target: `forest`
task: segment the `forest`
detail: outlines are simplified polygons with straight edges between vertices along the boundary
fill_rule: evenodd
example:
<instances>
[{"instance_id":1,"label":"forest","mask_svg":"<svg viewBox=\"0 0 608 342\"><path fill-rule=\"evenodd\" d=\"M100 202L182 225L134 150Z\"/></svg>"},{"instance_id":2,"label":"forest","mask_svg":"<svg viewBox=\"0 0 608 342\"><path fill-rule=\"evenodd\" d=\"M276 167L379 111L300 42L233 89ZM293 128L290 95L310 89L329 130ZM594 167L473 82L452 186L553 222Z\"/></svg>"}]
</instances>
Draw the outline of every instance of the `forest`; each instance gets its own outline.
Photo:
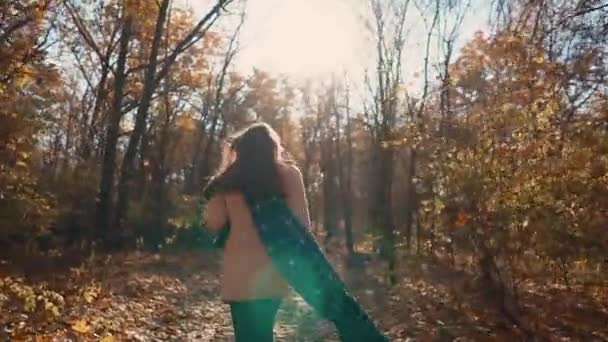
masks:
<instances>
[{"instance_id":1,"label":"forest","mask_svg":"<svg viewBox=\"0 0 608 342\"><path fill-rule=\"evenodd\" d=\"M220 254L205 244L205 231L193 223L200 214L201 190L218 167L221 146L229 135L258 120L274 126L303 174L315 236L353 292L393 341L608 341L608 2L603 0L483 0L485 29L465 37L462 24L473 14L477 0L354 0L371 61L358 72L339 69L323 79L299 79L258 67L244 71L235 64L246 45L241 40L249 16L246 0L175 1L171 0L0 0L0 341L231 341L230 313L218 297ZM297 296L291 296L282 306L276 332L279 341L337 341L333 333Z\"/></svg>"}]
</instances>

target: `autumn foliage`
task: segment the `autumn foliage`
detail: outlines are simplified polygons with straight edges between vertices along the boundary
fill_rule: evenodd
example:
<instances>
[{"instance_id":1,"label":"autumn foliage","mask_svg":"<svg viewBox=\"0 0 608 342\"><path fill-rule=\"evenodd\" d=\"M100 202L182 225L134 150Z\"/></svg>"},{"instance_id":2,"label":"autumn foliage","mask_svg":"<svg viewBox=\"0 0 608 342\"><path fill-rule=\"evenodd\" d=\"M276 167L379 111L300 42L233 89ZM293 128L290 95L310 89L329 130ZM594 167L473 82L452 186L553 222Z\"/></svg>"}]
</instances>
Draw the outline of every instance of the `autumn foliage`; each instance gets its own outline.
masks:
<instances>
[{"instance_id":1,"label":"autumn foliage","mask_svg":"<svg viewBox=\"0 0 608 342\"><path fill-rule=\"evenodd\" d=\"M458 33L471 5L469 1L418 0L372 1L365 16L373 62L359 81L337 72L326 81L301 81L260 69L244 72L235 66L244 21L242 1L210 1L202 11L192 11L170 0L141 1L6 0L0 3L0 330L0 337L64 336L106 341L187 336L187 340L229 337L229 315L217 300L217 255L204 244L205 232L193 224L200 204L200 190L216 168L220 146L228 135L256 120L268 121L279 133L304 177L315 233L346 280L394 339L440 340L467 337L475 340L543 338L608 339L606 328L608 295L608 6L598 1L492 1L489 28L459 42ZM294 298L283 309L279 338L288 341L316 329L316 317ZM421 16L423 56L412 72L403 63L413 39L407 29L413 10ZM132 319L117 319L133 312Z\"/></svg>"}]
</instances>

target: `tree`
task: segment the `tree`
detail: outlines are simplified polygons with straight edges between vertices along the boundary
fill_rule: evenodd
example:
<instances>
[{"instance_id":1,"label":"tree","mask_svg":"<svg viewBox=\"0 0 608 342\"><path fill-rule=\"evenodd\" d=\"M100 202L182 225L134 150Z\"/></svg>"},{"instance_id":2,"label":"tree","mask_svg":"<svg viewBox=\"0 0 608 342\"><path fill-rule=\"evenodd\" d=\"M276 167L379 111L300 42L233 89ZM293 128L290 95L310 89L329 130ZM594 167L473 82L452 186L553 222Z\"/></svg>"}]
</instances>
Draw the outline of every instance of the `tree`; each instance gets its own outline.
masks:
<instances>
[{"instance_id":1,"label":"tree","mask_svg":"<svg viewBox=\"0 0 608 342\"><path fill-rule=\"evenodd\" d=\"M352 189L353 177L353 132L351 115L350 94L347 84L344 93L344 118L345 122L342 126L341 116L336 108L335 112L336 130L336 151L338 167L338 175L340 188L344 230L345 234L345 239L348 257L352 257L354 253L353 220L353 193ZM345 141L341 142L341 132L343 132ZM342 145L345 145L346 151L343 153Z\"/></svg>"},{"instance_id":2,"label":"tree","mask_svg":"<svg viewBox=\"0 0 608 342\"><path fill-rule=\"evenodd\" d=\"M396 240L393 207L393 195L392 191L394 176L394 167L395 153L389 142L394 140L399 108L399 91L402 79L402 54L405 40L404 33L404 26L410 2L404 1L399 3L391 2L387 5L379 1L371 1L371 6L373 13L373 30L376 48L376 60L375 81L368 77L368 88L371 92L371 103L366 108L365 114L372 141L372 169L370 174L371 180L370 217L373 227L381 232L380 253L387 262L389 270L391 283L396 283L394 272L396 265L395 244Z\"/></svg>"},{"instance_id":3,"label":"tree","mask_svg":"<svg viewBox=\"0 0 608 342\"><path fill-rule=\"evenodd\" d=\"M62 87L62 81L55 67L45 60L50 38L48 33L50 24L53 20L50 11L56 4L52 1L39 1L33 2L9 1L0 5L0 15L3 19L0 23L0 104L0 182L0 222L1 238L10 237L19 241L31 242L35 236L44 230L54 214L52 197L39 186L37 165L45 161L37 146L41 142L36 139L48 116L46 110L57 93L53 90Z\"/></svg>"},{"instance_id":4,"label":"tree","mask_svg":"<svg viewBox=\"0 0 608 342\"><path fill-rule=\"evenodd\" d=\"M441 235L457 248L475 256L481 280L488 295L505 316L524 329L529 330L521 316L517 301L517 262L530 254L564 265L573 260L597 260L593 252L600 246L586 239L596 236L599 222L594 213L606 210L590 203L603 200L606 193L597 190L603 180L580 166L590 163L598 170L606 168L603 161L591 162L591 158L603 148L599 140L603 133L592 123L600 120L597 113L580 107L566 124L564 114L572 110L568 92L559 90L567 76L580 81L582 75L571 73L566 76L565 70L574 70L568 63L579 65L576 71L585 74L595 69L594 63L580 64L584 58L566 61L553 61L544 57L547 53L542 46L530 48L525 35L511 31L505 31L487 38L480 34L462 50L462 54L449 71L456 80L452 86L455 114L445 127L443 136L434 134L432 130L424 132L426 155L430 156L426 171L433 180L434 195L424 201L424 211L438 214L429 224L442 228ZM428 127L435 127L434 123L444 118L429 118ZM589 98L598 99L599 92L595 92ZM589 222L583 226L578 222Z\"/></svg>"},{"instance_id":5,"label":"tree","mask_svg":"<svg viewBox=\"0 0 608 342\"><path fill-rule=\"evenodd\" d=\"M111 208L115 171L116 148L119 132L119 127L122 116L122 106L124 95L124 90L127 76L126 71L127 56L129 49L133 19L130 13L124 10L122 20L122 28L119 43L119 52L116 69L114 77L113 101L106 130L105 147L103 157L101 180L99 192L97 211L97 232L98 236L105 237L108 244L118 242L119 233L115 225L110 233L112 216Z\"/></svg>"},{"instance_id":6,"label":"tree","mask_svg":"<svg viewBox=\"0 0 608 342\"><path fill-rule=\"evenodd\" d=\"M319 140L321 181L323 201L323 226L326 232L324 243L326 248L329 246L339 229L339 215L340 211L339 200L339 180L337 156L337 146L341 143L335 133L339 129L335 118L337 114L336 93L336 84L332 82L332 85L327 89L327 93L320 97L318 105L317 116L319 131Z\"/></svg>"},{"instance_id":7,"label":"tree","mask_svg":"<svg viewBox=\"0 0 608 342\"><path fill-rule=\"evenodd\" d=\"M144 77L141 97L138 102L135 118L135 123L122 163L118 187L118 195L114 217L114 225L120 227L128 205L128 196L134 169L134 161L145 127L153 95L159 84L165 77L179 56L190 47L202 39L219 16L222 9L232 1L228 0L219 0L208 12L175 46L157 70L159 66L158 55L169 8L169 0L163 0L159 7L156 20L154 35L152 40ZM106 216L110 213L100 211L97 216ZM105 204L98 207L105 210L110 206ZM108 229L101 225L98 229Z\"/></svg>"},{"instance_id":8,"label":"tree","mask_svg":"<svg viewBox=\"0 0 608 342\"><path fill-rule=\"evenodd\" d=\"M79 156L87 162L94 150L99 157L103 152L103 134L104 130L99 127L104 120L104 116L109 94L111 90L110 84L113 71L112 63L118 44L119 34L121 30L121 9L114 3L107 4L99 2L89 7L77 7L69 1L65 1L63 4L71 20L60 21L58 29L61 34L64 44L73 56L75 66L85 81L87 89L83 95L83 100L91 101L94 105L83 108L80 124L81 128L79 146Z\"/></svg>"}]
</instances>

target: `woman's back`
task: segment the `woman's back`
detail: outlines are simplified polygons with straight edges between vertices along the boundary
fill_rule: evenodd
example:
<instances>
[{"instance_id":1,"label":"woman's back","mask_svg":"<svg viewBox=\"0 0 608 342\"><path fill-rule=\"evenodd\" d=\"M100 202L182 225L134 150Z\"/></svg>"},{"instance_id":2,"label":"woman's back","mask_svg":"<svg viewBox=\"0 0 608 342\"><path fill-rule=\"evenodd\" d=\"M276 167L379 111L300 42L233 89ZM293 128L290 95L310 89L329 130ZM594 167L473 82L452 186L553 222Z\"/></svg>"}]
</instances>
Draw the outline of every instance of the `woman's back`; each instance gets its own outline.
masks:
<instances>
[{"instance_id":1,"label":"woman's back","mask_svg":"<svg viewBox=\"0 0 608 342\"><path fill-rule=\"evenodd\" d=\"M216 222L216 226L226 221L230 222L231 230L225 245L222 287L222 298L227 301L237 301L267 298L283 298L287 292L287 284L274 268L262 242L259 237L248 205L242 193L238 192L231 192L215 196L209 203L208 208L213 217L207 217L207 221ZM295 166L283 163L278 165L278 174L288 205L305 226L310 226L310 222L301 173Z\"/></svg>"},{"instance_id":2,"label":"woman's back","mask_svg":"<svg viewBox=\"0 0 608 342\"><path fill-rule=\"evenodd\" d=\"M277 311L288 289L286 278L297 292L325 318L334 322L343 341L388 341L370 318L346 289L309 231L310 221L302 176L299 170L282 159L283 152L278 135L267 124L255 124L229 140L225 146L220 171L205 190L206 198L210 198L205 211L205 222L208 229L220 229L228 223L230 228L224 251L222 296L230 305L236 342L256 341L261 342L273 342L273 328ZM277 195L284 197L285 202L276 200L256 208L255 223L247 202L265 200ZM247 194L247 201L242 194Z\"/></svg>"}]
</instances>

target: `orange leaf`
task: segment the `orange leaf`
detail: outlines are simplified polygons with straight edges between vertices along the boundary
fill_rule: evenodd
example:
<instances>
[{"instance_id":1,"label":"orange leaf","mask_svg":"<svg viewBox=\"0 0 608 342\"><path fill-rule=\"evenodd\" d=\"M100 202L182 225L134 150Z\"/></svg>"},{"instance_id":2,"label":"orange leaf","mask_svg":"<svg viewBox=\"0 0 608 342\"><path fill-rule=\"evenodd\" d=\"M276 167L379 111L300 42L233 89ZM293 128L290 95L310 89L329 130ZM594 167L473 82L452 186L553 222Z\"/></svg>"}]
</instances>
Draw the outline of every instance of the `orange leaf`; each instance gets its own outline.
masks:
<instances>
[{"instance_id":1,"label":"orange leaf","mask_svg":"<svg viewBox=\"0 0 608 342\"><path fill-rule=\"evenodd\" d=\"M465 226L468 223L469 217L464 210L460 210L455 224L457 225L455 226L461 227Z\"/></svg>"}]
</instances>

